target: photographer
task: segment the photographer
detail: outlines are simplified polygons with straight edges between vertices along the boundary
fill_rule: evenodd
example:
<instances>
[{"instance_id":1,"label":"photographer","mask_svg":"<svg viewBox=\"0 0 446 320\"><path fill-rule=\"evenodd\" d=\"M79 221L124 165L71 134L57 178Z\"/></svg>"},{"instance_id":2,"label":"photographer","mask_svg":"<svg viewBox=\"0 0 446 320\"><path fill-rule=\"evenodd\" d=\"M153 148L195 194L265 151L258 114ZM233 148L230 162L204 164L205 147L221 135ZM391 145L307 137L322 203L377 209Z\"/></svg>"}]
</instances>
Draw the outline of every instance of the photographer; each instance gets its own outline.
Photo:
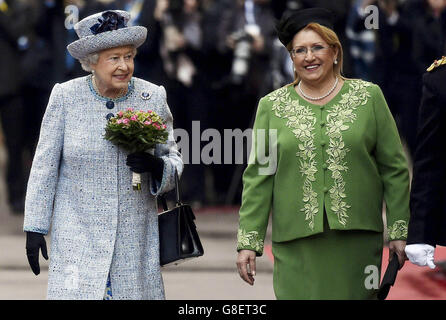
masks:
<instances>
[{"instance_id":1,"label":"photographer","mask_svg":"<svg viewBox=\"0 0 446 320\"><path fill-rule=\"evenodd\" d=\"M270 0L239 0L233 7L224 14L220 32L221 38L220 40L222 52L231 52L233 57L229 79L231 85L241 86L245 93L252 95L255 100L269 89L263 87L265 76L270 71L263 67L269 64L271 57L271 52L275 35L274 22L274 17L269 5Z\"/></svg>"},{"instance_id":2,"label":"photographer","mask_svg":"<svg viewBox=\"0 0 446 320\"><path fill-rule=\"evenodd\" d=\"M218 34L218 49L227 65L226 75L221 79L217 93L218 99L213 121L215 127L221 132L225 129L239 129L244 130L251 127L255 110L259 97L271 90L271 58L273 51L273 46L276 35L273 13L271 9L269 0L239 0L222 11ZM234 190L228 192L228 188L231 184L231 179L238 179L238 173L234 173L234 165L227 164L214 166L214 174L215 186L217 194L233 194ZM220 199L228 204L238 202L239 199ZM221 119L227 118L228 113L233 115L229 122L222 123Z\"/></svg>"},{"instance_id":3,"label":"photographer","mask_svg":"<svg viewBox=\"0 0 446 320\"><path fill-rule=\"evenodd\" d=\"M27 5L23 2L4 0L0 0L0 50L1 54L0 65L0 115L1 125L5 140L5 146L7 154L6 171L6 183L8 202L12 213L17 214L23 214L26 182L26 169L24 165L23 156L25 137L24 132L25 128L23 124L24 109L21 88L23 77L21 73L16 71L20 66L20 62L21 52L19 48L25 41L24 34L29 25L28 17L29 11Z\"/></svg>"},{"instance_id":4,"label":"photographer","mask_svg":"<svg viewBox=\"0 0 446 320\"><path fill-rule=\"evenodd\" d=\"M375 59L374 59L372 80L381 86L402 137L405 141L412 157L415 150L415 129L417 121L418 105L421 98L421 75L417 69L413 54L415 45L414 43L415 23L425 12L424 0L409 0L402 2L395 0L364 0L362 7L364 9L371 5L377 6L378 10L379 23L378 28L374 30L376 34ZM368 16L364 14L364 19Z\"/></svg>"},{"instance_id":5,"label":"photographer","mask_svg":"<svg viewBox=\"0 0 446 320\"><path fill-rule=\"evenodd\" d=\"M167 89L170 94L170 99L169 103L176 121L176 127L186 130L190 137L192 137L192 121L200 121L200 129L205 130L208 126L208 118L209 110L206 95L204 76L206 72L204 60L202 26L203 15L201 0L158 0L155 10L155 17L159 22L161 29L160 53L167 78ZM204 164L189 163L193 157L189 156L189 159L185 159L186 163L182 181L189 181L182 186L183 198L197 208L205 201L204 170ZM192 150L192 142L189 138L189 150Z\"/></svg>"}]
</instances>

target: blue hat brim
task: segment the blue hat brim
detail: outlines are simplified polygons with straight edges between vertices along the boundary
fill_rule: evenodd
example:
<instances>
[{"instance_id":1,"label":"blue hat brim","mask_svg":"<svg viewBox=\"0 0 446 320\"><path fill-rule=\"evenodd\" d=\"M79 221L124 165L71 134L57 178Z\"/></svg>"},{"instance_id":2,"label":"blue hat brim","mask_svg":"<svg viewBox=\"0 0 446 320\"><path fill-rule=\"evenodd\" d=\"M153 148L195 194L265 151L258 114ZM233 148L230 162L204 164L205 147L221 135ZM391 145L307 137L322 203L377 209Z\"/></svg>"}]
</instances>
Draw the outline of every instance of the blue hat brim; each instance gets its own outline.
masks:
<instances>
[{"instance_id":1,"label":"blue hat brim","mask_svg":"<svg viewBox=\"0 0 446 320\"><path fill-rule=\"evenodd\" d=\"M143 44L147 37L147 28L140 26L133 26L100 33L84 37L73 42L67 46L67 49L72 56L76 59L81 59L86 57L90 54L99 52L106 49L117 47L130 45L137 48Z\"/></svg>"}]
</instances>

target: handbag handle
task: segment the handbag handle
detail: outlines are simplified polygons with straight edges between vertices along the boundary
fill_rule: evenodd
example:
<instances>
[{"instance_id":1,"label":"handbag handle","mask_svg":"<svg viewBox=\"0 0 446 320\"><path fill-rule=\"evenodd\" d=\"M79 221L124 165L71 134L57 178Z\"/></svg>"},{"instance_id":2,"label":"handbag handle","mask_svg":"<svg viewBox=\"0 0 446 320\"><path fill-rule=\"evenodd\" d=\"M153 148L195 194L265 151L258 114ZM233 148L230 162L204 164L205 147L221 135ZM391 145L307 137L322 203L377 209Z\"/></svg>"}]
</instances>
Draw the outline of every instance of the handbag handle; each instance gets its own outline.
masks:
<instances>
[{"instance_id":1,"label":"handbag handle","mask_svg":"<svg viewBox=\"0 0 446 320\"><path fill-rule=\"evenodd\" d=\"M179 183L179 179L177 170L175 167L175 184L176 202L176 206L182 205L181 204L181 197ZM163 208L164 212L168 210L167 202L164 196L164 194L160 194L159 197L161 201Z\"/></svg>"}]
</instances>

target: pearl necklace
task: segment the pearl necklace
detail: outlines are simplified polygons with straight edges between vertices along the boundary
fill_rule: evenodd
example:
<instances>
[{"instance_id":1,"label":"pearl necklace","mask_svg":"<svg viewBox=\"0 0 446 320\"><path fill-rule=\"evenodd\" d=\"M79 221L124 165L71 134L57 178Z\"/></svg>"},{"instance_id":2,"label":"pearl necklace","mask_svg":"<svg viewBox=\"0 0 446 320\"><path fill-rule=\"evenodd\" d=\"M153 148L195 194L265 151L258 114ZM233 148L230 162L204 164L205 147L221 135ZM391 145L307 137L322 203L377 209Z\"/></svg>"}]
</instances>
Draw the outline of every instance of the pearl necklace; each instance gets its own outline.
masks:
<instances>
[{"instance_id":1,"label":"pearl necklace","mask_svg":"<svg viewBox=\"0 0 446 320\"><path fill-rule=\"evenodd\" d=\"M337 76L335 82L333 86L325 95L318 97L312 97L307 95L302 91L301 86L301 81L299 81L298 86L298 88L302 96L304 96L306 99L315 101L324 99L325 98L331 94L335 89L338 83L339 78Z\"/></svg>"},{"instance_id":2,"label":"pearl necklace","mask_svg":"<svg viewBox=\"0 0 446 320\"><path fill-rule=\"evenodd\" d=\"M92 76L92 82L94 90L98 93L97 94L104 98L108 99L112 99L112 100L121 98L122 97L127 93L127 88L121 88L117 96L114 98L107 97L102 95L99 90L97 86L96 81L94 76Z\"/></svg>"}]
</instances>

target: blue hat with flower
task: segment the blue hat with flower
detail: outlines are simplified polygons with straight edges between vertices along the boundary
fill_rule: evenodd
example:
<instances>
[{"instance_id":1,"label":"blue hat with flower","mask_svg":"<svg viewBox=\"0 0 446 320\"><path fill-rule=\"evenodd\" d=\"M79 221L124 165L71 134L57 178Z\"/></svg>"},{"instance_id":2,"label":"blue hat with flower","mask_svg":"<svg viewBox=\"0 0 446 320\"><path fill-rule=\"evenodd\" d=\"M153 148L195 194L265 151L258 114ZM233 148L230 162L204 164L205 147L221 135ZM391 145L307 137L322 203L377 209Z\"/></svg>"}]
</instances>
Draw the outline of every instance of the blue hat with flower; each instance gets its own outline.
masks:
<instances>
[{"instance_id":1,"label":"blue hat with flower","mask_svg":"<svg viewBox=\"0 0 446 320\"><path fill-rule=\"evenodd\" d=\"M131 45L136 48L143 44L147 36L147 28L140 26L126 26L131 16L128 12L120 10L110 10L88 16L74 25L74 27L79 39L66 46L69 52L75 59L81 59L93 53L99 52L103 50L115 47Z\"/></svg>"}]
</instances>

